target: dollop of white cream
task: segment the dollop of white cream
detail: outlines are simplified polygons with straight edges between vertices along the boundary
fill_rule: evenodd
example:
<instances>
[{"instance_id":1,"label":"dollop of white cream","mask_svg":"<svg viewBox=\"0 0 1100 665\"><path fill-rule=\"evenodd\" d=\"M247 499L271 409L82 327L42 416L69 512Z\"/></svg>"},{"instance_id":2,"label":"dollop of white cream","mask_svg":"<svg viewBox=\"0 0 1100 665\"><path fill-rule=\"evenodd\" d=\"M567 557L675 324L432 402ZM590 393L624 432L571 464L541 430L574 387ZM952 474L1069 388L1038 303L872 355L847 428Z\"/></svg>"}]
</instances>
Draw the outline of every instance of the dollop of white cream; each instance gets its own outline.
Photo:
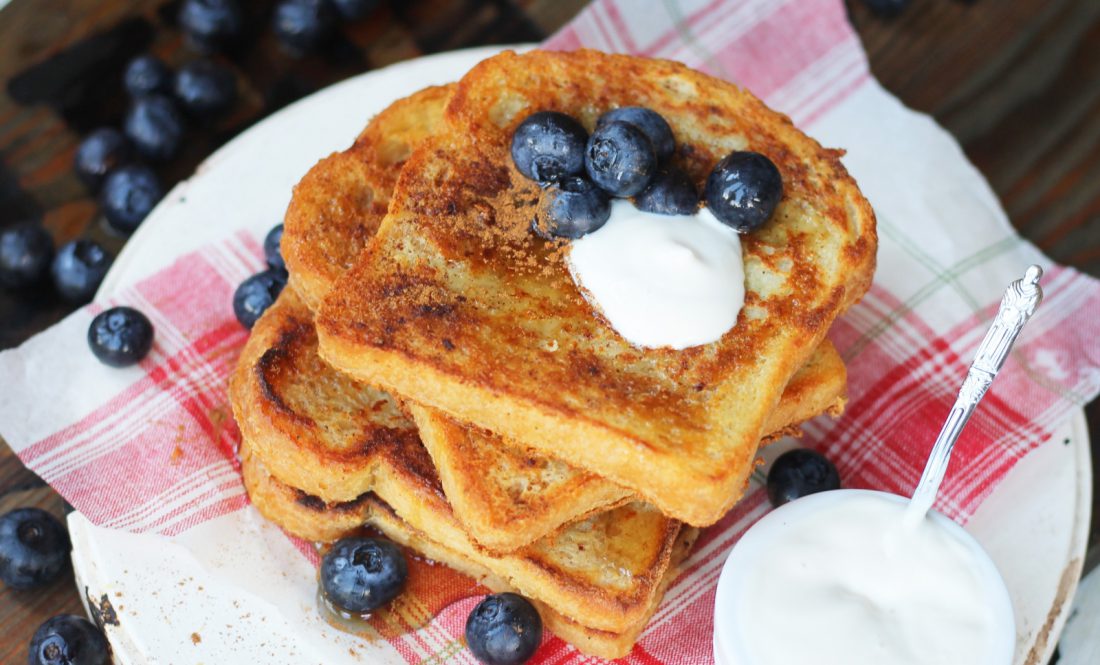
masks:
<instances>
[{"instance_id":1,"label":"dollop of white cream","mask_svg":"<svg viewBox=\"0 0 1100 665\"><path fill-rule=\"evenodd\" d=\"M811 512L804 512L772 528L757 544L751 561L738 561L741 566L756 566L736 603L736 640L742 643L748 661L737 665L789 665L796 662L839 665L983 665L1001 661L991 655L998 651L995 617L989 584L972 549L930 518L912 527L903 523L905 504L886 500L869 494L849 496Z\"/></svg>"},{"instance_id":2,"label":"dollop of white cream","mask_svg":"<svg viewBox=\"0 0 1100 665\"><path fill-rule=\"evenodd\" d=\"M603 227L573 242L568 257L570 272L590 303L599 309L614 329L629 342L642 347L683 349L716 341L734 326L744 302L744 270L738 233L720 222L704 207L695 215L659 215L638 210L628 199L612 200L610 218Z\"/></svg>"}]
</instances>

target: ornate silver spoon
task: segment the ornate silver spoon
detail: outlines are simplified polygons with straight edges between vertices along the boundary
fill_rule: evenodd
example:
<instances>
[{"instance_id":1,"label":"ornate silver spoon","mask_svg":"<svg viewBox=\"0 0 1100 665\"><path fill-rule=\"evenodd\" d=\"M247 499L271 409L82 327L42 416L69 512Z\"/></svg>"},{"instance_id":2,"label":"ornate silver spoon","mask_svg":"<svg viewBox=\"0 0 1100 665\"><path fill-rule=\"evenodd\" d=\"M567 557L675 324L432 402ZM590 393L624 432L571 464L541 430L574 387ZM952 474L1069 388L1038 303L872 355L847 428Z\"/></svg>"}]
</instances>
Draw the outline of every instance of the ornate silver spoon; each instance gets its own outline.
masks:
<instances>
[{"instance_id":1,"label":"ornate silver spoon","mask_svg":"<svg viewBox=\"0 0 1100 665\"><path fill-rule=\"evenodd\" d=\"M907 509L905 521L910 524L920 521L932 506L945 474L953 448L967 422L1004 363L1016 339L1042 299L1042 290L1038 283L1043 271L1038 265L1032 265L1027 270L1023 278L1015 281L1007 288L991 327L980 344L954 405L938 436L925 468Z\"/></svg>"}]
</instances>

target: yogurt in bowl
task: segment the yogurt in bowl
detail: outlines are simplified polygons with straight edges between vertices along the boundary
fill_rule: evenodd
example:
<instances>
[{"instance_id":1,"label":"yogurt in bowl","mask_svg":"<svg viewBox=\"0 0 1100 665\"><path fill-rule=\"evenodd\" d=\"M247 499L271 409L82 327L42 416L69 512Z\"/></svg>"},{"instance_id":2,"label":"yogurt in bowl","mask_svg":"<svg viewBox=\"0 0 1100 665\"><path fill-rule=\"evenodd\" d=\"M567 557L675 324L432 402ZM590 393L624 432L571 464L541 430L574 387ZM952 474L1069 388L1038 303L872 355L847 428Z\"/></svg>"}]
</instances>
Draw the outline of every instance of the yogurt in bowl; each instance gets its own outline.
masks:
<instances>
[{"instance_id":1,"label":"yogurt in bowl","mask_svg":"<svg viewBox=\"0 0 1100 665\"><path fill-rule=\"evenodd\" d=\"M1006 359L1015 339L1042 299L1041 267L1033 265L1007 288L996 317L979 346L957 398L939 434L912 499L888 493L864 490L832 490L801 497L770 513L746 532L724 564L716 595L714 638L715 661L722 665L1010 665L1014 659L1016 640L1014 615L1007 587L986 551L958 525L930 508L943 480L955 442Z\"/></svg>"},{"instance_id":2,"label":"yogurt in bowl","mask_svg":"<svg viewBox=\"0 0 1100 665\"><path fill-rule=\"evenodd\" d=\"M870 490L837 490L811 495L783 505L756 523L737 543L723 567L716 595L714 641L715 660L720 665L1002 665L1013 663L1016 639L1013 611L1006 587L992 560L972 536L948 518L931 510L922 521L905 521L909 498Z\"/></svg>"}]
</instances>

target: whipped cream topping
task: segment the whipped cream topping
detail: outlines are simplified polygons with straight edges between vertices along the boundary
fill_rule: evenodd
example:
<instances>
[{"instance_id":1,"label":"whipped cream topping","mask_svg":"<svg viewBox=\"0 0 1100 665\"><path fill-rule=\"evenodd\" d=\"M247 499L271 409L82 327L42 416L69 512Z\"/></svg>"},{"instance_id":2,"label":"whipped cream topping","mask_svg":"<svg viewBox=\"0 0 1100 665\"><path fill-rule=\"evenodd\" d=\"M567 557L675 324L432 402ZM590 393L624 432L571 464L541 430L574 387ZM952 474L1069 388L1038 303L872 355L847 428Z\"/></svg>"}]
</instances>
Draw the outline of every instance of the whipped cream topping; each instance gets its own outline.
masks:
<instances>
[{"instance_id":1,"label":"whipped cream topping","mask_svg":"<svg viewBox=\"0 0 1100 665\"><path fill-rule=\"evenodd\" d=\"M879 492L838 491L801 499L776 511L754 526L733 552L725 570L739 569L745 572L724 590L720 581L719 595L732 590L731 617L715 630L725 633L715 640L734 650L720 655L722 661L744 665L788 665L792 663L831 663L850 665L1009 665L1015 644L1014 625L1007 593L987 555L956 526L941 516L927 518L912 526L903 522L906 502Z\"/></svg>"},{"instance_id":2,"label":"whipped cream topping","mask_svg":"<svg viewBox=\"0 0 1100 665\"><path fill-rule=\"evenodd\" d=\"M632 344L648 348L665 347L680 349L714 342L734 326L744 302L744 270L738 233L720 222L704 207L695 215L659 215L638 210L630 200L613 199L609 220L603 227L573 242L568 257L568 264L573 278L592 305L599 309L614 329Z\"/></svg>"}]
</instances>

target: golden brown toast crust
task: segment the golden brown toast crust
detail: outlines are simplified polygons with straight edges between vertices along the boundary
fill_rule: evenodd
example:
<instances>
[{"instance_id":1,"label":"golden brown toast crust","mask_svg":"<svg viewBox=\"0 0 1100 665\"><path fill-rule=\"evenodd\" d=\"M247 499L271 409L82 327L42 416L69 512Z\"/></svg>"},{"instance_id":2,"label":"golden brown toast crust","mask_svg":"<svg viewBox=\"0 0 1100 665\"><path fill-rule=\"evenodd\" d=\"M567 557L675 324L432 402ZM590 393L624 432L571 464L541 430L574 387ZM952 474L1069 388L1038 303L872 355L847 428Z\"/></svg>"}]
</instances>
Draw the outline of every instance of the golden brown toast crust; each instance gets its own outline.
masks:
<instances>
[{"instance_id":1,"label":"golden brown toast crust","mask_svg":"<svg viewBox=\"0 0 1100 665\"><path fill-rule=\"evenodd\" d=\"M356 519L372 521L379 502L417 530L431 535L433 540L477 558L488 569L529 598L535 599L591 628L615 632L627 630L645 616L668 569L681 526L646 504L634 503L595 516L510 554L495 554L476 545L465 533L443 496L430 490L438 481L433 477L409 472L409 468L384 465L378 470L376 490L367 498L334 507L289 485L265 468L246 437L242 443L241 462L251 499L260 512L295 535L336 537ZM272 487L284 488L276 494Z\"/></svg>"},{"instance_id":2,"label":"golden brown toast crust","mask_svg":"<svg viewBox=\"0 0 1100 665\"><path fill-rule=\"evenodd\" d=\"M860 297L871 281L876 243L873 212L833 152L822 148L745 91L674 63L590 52L506 54L483 61L461 80L445 111L445 127L416 148L402 172L386 218L367 250L325 299L318 320L322 357L345 372L611 479L691 524L715 522L741 494L768 414L778 403L783 387L819 343L837 313ZM770 156L784 176L784 196L771 223L743 238L748 295L738 324L717 342L681 351L636 348L617 335L583 298L569 275L561 243L547 243L528 231L540 190L516 172L508 152L513 129L529 112L550 109L571 113L590 129L601 111L624 104L645 105L663 114L672 125L680 147L674 159L700 185L719 158L734 149L752 149Z\"/></svg>"},{"instance_id":3,"label":"golden brown toast crust","mask_svg":"<svg viewBox=\"0 0 1100 665\"><path fill-rule=\"evenodd\" d=\"M388 394L359 383L331 369L316 355L317 341L310 314L291 287L286 289L255 325L242 353L230 382L230 400L239 428L269 471L287 483L331 503L353 501L376 486L375 472L382 465L410 467L408 473L434 478L433 462L424 450L415 427Z\"/></svg>"},{"instance_id":4,"label":"golden brown toast crust","mask_svg":"<svg viewBox=\"0 0 1100 665\"><path fill-rule=\"evenodd\" d=\"M435 129L441 119L445 102L454 86L428 87L392 104L372 119L350 148L323 159L308 172L296 187L285 217L281 249L293 285L311 309L315 309L338 277L348 268L375 232L385 213L401 167L416 146Z\"/></svg>"},{"instance_id":5,"label":"golden brown toast crust","mask_svg":"<svg viewBox=\"0 0 1100 665\"><path fill-rule=\"evenodd\" d=\"M467 530L480 544L498 551L511 551L557 530L562 525L631 500L633 493L607 480L519 446L479 428L458 422L440 411L412 403L406 404L439 474L444 491ZM806 364L792 377L777 407L768 417L762 446L784 436L799 436L801 423L825 412L838 417L846 401L846 368L831 341L824 339Z\"/></svg>"},{"instance_id":6,"label":"golden brown toast crust","mask_svg":"<svg viewBox=\"0 0 1100 665\"><path fill-rule=\"evenodd\" d=\"M273 478L254 455L246 438L242 443L239 453L243 481L250 500L260 513L289 533L309 541L323 543L332 542L351 533L365 523L371 512L367 494L351 502L337 503L327 503L319 498L280 482Z\"/></svg>"},{"instance_id":7,"label":"golden brown toast crust","mask_svg":"<svg viewBox=\"0 0 1100 665\"><path fill-rule=\"evenodd\" d=\"M659 605L669 586L678 576L699 535L699 530L692 527L683 527L674 545L669 568L665 573L649 606L638 621L620 631L608 631L589 627L555 611L540 601L533 600L547 629L588 655L611 660L626 656L631 650ZM479 564L480 557L476 551L454 550L438 543L401 520L392 510L386 510L382 503L372 511L370 524L395 541L478 579L494 592L515 591L512 587Z\"/></svg>"},{"instance_id":8,"label":"golden brown toast crust","mask_svg":"<svg viewBox=\"0 0 1100 665\"><path fill-rule=\"evenodd\" d=\"M413 528L386 504L373 496L365 496L351 506L327 506L323 501L288 486L273 478L252 455L246 442L241 451L242 471L251 501L261 514L290 533L306 539L329 542L351 534L367 521L398 543L474 578L496 592L517 590L484 565L484 555L476 550L458 550L444 545ZM547 629L589 655L610 659L621 657L630 651L691 549L697 535L697 529L685 528L680 532L670 557L670 563L648 608L639 621L621 631L607 631L588 627L564 616L538 600L534 600Z\"/></svg>"},{"instance_id":9,"label":"golden brown toast crust","mask_svg":"<svg viewBox=\"0 0 1100 665\"><path fill-rule=\"evenodd\" d=\"M338 373L318 358L311 313L289 287L255 325L241 355L229 389L235 416L250 449L271 473L288 484L333 505L354 501L384 482L389 469L403 469L404 476L431 479L420 490L426 494L447 495L464 530L481 545L500 551L516 550L558 530L563 525L633 500L633 494L614 484L541 455L507 445L501 438L461 426L442 415L409 404L421 429L385 394ZM774 429L783 432L811 417L842 404L845 384L844 366L827 340L792 380L772 418Z\"/></svg>"},{"instance_id":10,"label":"golden brown toast crust","mask_svg":"<svg viewBox=\"0 0 1100 665\"><path fill-rule=\"evenodd\" d=\"M408 407L421 433L421 439L432 458L447 496L469 532L482 546L499 551L511 551L556 531L564 525L633 500L633 492L586 472L575 469L562 462L531 451L513 447L490 433L457 422L440 412L410 403Z\"/></svg>"}]
</instances>

